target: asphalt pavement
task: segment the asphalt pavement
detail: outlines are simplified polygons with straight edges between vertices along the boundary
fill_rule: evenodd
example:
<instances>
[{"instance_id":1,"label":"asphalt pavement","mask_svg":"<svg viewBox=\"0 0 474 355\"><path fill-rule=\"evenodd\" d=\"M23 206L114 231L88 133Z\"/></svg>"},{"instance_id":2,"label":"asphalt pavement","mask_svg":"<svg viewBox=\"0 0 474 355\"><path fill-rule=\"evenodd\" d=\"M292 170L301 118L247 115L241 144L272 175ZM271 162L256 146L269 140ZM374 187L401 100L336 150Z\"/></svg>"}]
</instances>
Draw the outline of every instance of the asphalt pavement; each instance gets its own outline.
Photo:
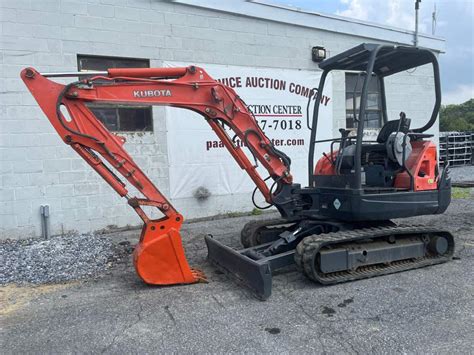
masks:
<instances>
[{"instance_id":1,"label":"asphalt pavement","mask_svg":"<svg viewBox=\"0 0 474 355\"><path fill-rule=\"evenodd\" d=\"M455 200L444 215L412 218L402 221L420 223L448 228L455 234L457 246L454 260L448 263L412 271L332 286L323 286L310 282L293 267L274 276L272 297L266 301L258 301L245 289L207 263L204 235L210 233L228 245L239 247L239 233L244 223L256 218L267 218L271 215L216 219L185 224L182 233L187 255L191 265L202 269L208 276L210 283L170 287L151 287L144 284L135 275L130 258L114 266L104 275L91 279L47 286L1 286L0 335L2 353L150 353L154 352L207 353L249 352L254 353L421 353L474 353L474 262L474 199ZM136 241L139 230L108 235L117 242Z\"/></svg>"}]
</instances>

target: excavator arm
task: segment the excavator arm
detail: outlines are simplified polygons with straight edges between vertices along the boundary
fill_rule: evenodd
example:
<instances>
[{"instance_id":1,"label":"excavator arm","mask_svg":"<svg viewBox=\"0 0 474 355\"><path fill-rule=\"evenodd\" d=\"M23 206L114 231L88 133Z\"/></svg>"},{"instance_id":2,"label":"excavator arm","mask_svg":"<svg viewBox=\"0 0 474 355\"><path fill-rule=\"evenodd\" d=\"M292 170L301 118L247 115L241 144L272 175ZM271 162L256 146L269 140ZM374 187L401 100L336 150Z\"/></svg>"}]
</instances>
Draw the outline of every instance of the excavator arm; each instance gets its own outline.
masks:
<instances>
[{"instance_id":1,"label":"excavator arm","mask_svg":"<svg viewBox=\"0 0 474 355\"><path fill-rule=\"evenodd\" d=\"M97 73L93 76L64 85L52 81L47 77L69 76L73 74L42 74L32 68L26 68L21 73L21 77L47 117L64 142L77 152L120 196L124 197L144 222L142 233L134 253L134 263L137 273L146 283L160 285L192 283L206 280L203 273L190 267L186 259L179 232L184 219L134 161L124 148L125 138L110 132L87 106L94 103L165 105L192 110L202 115L242 169L246 171L268 203L273 203L273 194L245 153L224 130L224 125L230 128L245 144L255 159L261 163L278 186L277 191L283 186L293 184L290 172L290 159L282 152L276 149L262 131L253 115L235 91L213 79L202 68L191 66L179 68L117 68ZM151 219L144 211L143 206L154 206L164 215L159 219ZM130 184L138 191L139 196L129 196Z\"/></svg>"}]
</instances>

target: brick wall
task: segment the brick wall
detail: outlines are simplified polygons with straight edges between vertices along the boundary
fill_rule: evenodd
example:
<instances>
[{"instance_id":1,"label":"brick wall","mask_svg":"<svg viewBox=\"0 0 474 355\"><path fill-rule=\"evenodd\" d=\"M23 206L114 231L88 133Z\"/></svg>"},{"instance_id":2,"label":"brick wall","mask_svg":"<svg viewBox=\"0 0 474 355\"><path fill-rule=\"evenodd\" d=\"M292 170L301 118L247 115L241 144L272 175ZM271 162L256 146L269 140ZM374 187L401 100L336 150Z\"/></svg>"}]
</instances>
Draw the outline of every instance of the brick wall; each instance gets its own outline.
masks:
<instances>
[{"instance_id":1,"label":"brick wall","mask_svg":"<svg viewBox=\"0 0 474 355\"><path fill-rule=\"evenodd\" d=\"M111 226L139 225L140 221L133 211L70 148L63 144L19 78L20 69L31 65L40 71L77 71L77 54L149 58L153 66L160 66L163 60L196 63L207 63L315 70L316 66L310 59L311 46L322 45L333 55L369 39L224 13L159 0L41 0L0 0L0 61L1 65L0 80L0 238L21 238L41 234L39 205L48 204L51 210L51 228L53 235L70 230L90 231ZM161 109L154 108L154 133L126 134L128 150L142 168L166 195L169 189L166 143L166 126ZM192 199L173 201L178 209L189 218L252 208L250 196L213 196L203 205ZM402 88L413 92L413 96L422 101L429 100L429 75L420 70L400 82L389 83L387 90L396 93ZM334 75L334 132L345 125L344 75ZM409 103L409 108L403 108L406 103L396 99L390 111L396 116L401 109L420 116L417 102Z\"/></svg>"}]
</instances>

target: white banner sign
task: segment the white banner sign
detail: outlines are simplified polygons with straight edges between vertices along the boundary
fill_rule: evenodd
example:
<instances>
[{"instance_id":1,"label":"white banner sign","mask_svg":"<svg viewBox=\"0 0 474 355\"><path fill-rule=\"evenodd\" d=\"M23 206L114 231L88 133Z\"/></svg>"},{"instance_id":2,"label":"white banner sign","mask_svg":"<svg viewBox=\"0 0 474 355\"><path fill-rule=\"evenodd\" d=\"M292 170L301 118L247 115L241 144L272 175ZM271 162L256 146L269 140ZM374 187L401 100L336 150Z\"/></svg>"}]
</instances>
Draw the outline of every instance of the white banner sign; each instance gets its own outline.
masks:
<instances>
[{"instance_id":1,"label":"white banner sign","mask_svg":"<svg viewBox=\"0 0 474 355\"><path fill-rule=\"evenodd\" d=\"M294 177L294 181L305 186L307 182L307 161L310 133L306 121L306 108L311 89L318 86L321 72L317 71L308 71L216 65L201 65L211 77L234 89L254 114L267 137L272 140L276 148L287 154L292 160L291 171ZM190 198L198 187L205 187L214 195L223 195L252 192L255 187L251 179L242 171L202 116L191 111L170 107L166 107L166 114L168 154L170 169L170 198ZM328 77L322 98L318 128L318 139L332 138L333 123L332 114L332 79ZM317 161L323 151L327 151L328 145L318 144L315 157ZM268 172L260 165L258 170L262 177L268 177ZM187 65L180 63L164 63L170 67ZM245 147L250 160L254 162L253 158ZM230 131L229 136L235 135Z\"/></svg>"}]
</instances>

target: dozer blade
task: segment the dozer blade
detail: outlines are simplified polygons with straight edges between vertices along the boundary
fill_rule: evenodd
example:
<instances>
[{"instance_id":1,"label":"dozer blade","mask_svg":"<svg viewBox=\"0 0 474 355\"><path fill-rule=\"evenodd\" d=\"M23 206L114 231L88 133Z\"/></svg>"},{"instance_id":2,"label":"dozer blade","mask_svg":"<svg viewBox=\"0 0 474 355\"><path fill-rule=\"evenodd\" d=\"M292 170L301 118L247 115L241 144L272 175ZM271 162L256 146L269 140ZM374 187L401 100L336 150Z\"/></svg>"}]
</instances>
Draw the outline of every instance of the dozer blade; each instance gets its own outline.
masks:
<instances>
[{"instance_id":1,"label":"dozer blade","mask_svg":"<svg viewBox=\"0 0 474 355\"><path fill-rule=\"evenodd\" d=\"M157 285L162 285L185 284L200 282L207 282L206 278L202 272L191 268L188 263L185 255L179 231L180 225L175 225L169 221L154 221L145 224L143 228L141 238L134 251L133 255L134 265L137 273L142 280L148 284Z\"/></svg>"},{"instance_id":2,"label":"dozer blade","mask_svg":"<svg viewBox=\"0 0 474 355\"><path fill-rule=\"evenodd\" d=\"M259 299L264 300L270 297L272 288L272 274L270 264L266 259L258 260L254 260L244 255L247 249L237 251L219 242L209 235L205 237L208 250L208 258L211 263L215 265L223 271L232 275L241 283L251 289Z\"/></svg>"}]
</instances>

